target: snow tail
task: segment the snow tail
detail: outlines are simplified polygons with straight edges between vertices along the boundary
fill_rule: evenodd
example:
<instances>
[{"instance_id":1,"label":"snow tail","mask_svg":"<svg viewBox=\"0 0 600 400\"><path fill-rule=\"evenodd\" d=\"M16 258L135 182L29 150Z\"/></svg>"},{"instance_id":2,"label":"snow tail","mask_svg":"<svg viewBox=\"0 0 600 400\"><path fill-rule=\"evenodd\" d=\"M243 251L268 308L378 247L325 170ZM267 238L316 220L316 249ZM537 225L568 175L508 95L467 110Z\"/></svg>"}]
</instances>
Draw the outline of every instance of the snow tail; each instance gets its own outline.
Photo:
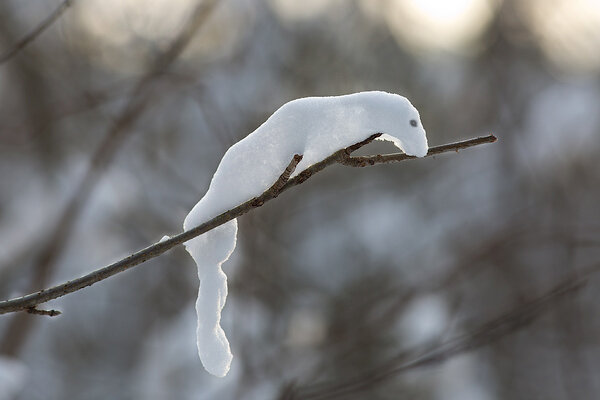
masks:
<instances>
[{"instance_id":1,"label":"snow tail","mask_svg":"<svg viewBox=\"0 0 600 400\"><path fill-rule=\"evenodd\" d=\"M198 319L197 330L197 345L200 359L207 372L219 377L223 377L228 373L233 356L226 336L220 324L221 316L221 311L225 304L228 291L227 286L227 277L222 269L222 264L229 259L236 246L237 230L237 220L234 219L200 236L185 243L186 250L190 253L198 268L198 274L200 282L198 296L196 303L196 310ZM187 226L192 218L188 217L183 225L186 231L194 226Z\"/></svg>"}]
</instances>

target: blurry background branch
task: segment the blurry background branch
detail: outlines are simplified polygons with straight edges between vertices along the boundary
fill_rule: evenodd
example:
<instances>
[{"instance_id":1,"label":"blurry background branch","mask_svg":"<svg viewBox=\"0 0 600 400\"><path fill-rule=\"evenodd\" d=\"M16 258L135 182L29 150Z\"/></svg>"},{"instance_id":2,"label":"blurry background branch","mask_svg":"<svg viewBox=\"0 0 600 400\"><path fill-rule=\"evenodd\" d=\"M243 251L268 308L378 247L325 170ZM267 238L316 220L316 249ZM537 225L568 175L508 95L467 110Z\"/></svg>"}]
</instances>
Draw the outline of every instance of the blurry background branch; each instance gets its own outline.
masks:
<instances>
[{"instance_id":1,"label":"blurry background branch","mask_svg":"<svg viewBox=\"0 0 600 400\"><path fill-rule=\"evenodd\" d=\"M40 35L59 18L65 11L76 0L63 0L59 5L43 22L17 42L11 48L0 55L0 64L3 64L16 55Z\"/></svg>"},{"instance_id":2,"label":"blurry background branch","mask_svg":"<svg viewBox=\"0 0 600 400\"><path fill-rule=\"evenodd\" d=\"M443 363L456 356L491 344L506 336L514 333L530 324L536 319L540 318L556 302L582 288L588 281L591 275L600 272L600 263L587 267L584 273L576 278L572 277L566 279L541 295L524 301L513 309L483 324L477 329L450 340L403 352L368 373L356 376L346 382L324 383L316 383L303 388L301 384L297 387L291 386L280 399L285 400L299 399L308 400L319 400L343 398L360 393L380 383L397 375L416 369Z\"/></svg>"},{"instance_id":3,"label":"blurry background branch","mask_svg":"<svg viewBox=\"0 0 600 400\"><path fill-rule=\"evenodd\" d=\"M322 161L314 164L290 180L289 177L302 157L296 155L278 181L269 189L259 196L223 213L191 230L184 232L152 245L110 265L94 271L80 278L66 282L66 283L18 298L0 302L0 314L19 311L27 311L38 305L84 288L149 260L162 254L170 249L244 214L253 209L261 206L268 201L274 199L282 192L305 181L326 167L335 163L347 164L354 157L349 157L350 153L369 143L381 134L375 134L364 141L336 152ZM462 149L486 143L493 143L498 139L493 135L438 146L431 147L425 157L428 157L451 151L457 152ZM379 159L376 163L395 162L418 159L416 157L399 154L394 154L383 161ZM375 165L368 162L364 165Z\"/></svg>"},{"instance_id":4,"label":"blurry background branch","mask_svg":"<svg viewBox=\"0 0 600 400\"><path fill-rule=\"evenodd\" d=\"M69 241L78 218L102 176L127 137L133 132L132 128L150 100L152 87L158 77L175 61L210 15L218 0L199 0L188 20L164 52L158 55L146 73L142 76L134 87L121 112L109 126L99 146L91 156L86 171L78 183L50 229L44 233L40 248L34 261L30 288L34 290L43 288L47 283L58 260ZM34 321L21 315L16 317L5 331L0 341L0 354L17 354L25 341Z\"/></svg>"}]
</instances>

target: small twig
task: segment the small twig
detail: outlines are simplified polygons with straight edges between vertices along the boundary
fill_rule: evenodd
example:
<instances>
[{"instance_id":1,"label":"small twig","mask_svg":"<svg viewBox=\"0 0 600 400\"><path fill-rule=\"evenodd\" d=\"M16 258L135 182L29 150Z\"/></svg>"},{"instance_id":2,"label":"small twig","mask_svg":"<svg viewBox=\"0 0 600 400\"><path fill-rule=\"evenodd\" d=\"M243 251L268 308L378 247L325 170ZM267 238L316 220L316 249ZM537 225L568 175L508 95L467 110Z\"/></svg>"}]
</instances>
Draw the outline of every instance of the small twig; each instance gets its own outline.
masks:
<instances>
[{"instance_id":1,"label":"small twig","mask_svg":"<svg viewBox=\"0 0 600 400\"><path fill-rule=\"evenodd\" d=\"M339 162L343 154L356 150L375 138L371 138L336 152L322 161L309 167L293 178L289 179L302 156L296 155L276 183L261 195L225 212L206 222L194 228L152 245L116 262L81 277L56 286L17 298L0 302L0 314L21 311L74 292L129 269L164 253L172 248L185 242L240 216L274 198L281 193L292 187L300 184L328 166ZM443 152L452 151L475 145L472 140L447 145L432 147L428 155L438 154ZM476 144L488 143L495 140L487 140L475 139ZM415 157L406 157L407 161Z\"/></svg>"},{"instance_id":2,"label":"small twig","mask_svg":"<svg viewBox=\"0 0 600 400\"><path fill-rule=\"evenodd\" d=\"M325 168L330 165L337 163L346 158L353 152L366 145L381 135L383 133L377 133L358 143L338 151L334 153L330 156L319 162L314 164L301 172L296 176L288 181L281 189L282 192L293 186L300 184Z\"/></svg>"},{"instance_id":3,"label":"small twig","mask_svg":"<svg viewBox=\"0 0 600 400\"><path fill-rule=\"evenodd\" d=\"M340 158L339 162L344 165L354 167L362 167L385 163L398 162L410 159L417 158L414 156L410 156L404 153L391 153L393 154L367 156L345 157ZM425 158L449 151L457 151L470 147L486 143L492 143L498 140L494 135L487 135L487 136L471 139L466 141L458 142L430 148Z\"/></svg>"},{"instance_id":4,"label":"small twig","mask_svg":"<svg viewBox=\"0 0 600 400\"><path fill-rule=\"evenodd\" d=\"M351 146L350 146L344 150L344 154L349 155L353 152L370 143L374 140L382 135L384 133L377 133L370 136L366 139L358 143Z\"/></svg>"},{"instance_id":5,"label":"small twig","mask_svg":"<svg viewBox=\"0 0 600 400\"><path fill-rule=\"evenodd\" d=\"M64 0L44 21L20 40L10 49L0 56L0 64L4 63L16 55L40 35L59 18L72 3L75 0Z\"/></svg>"},{"instance_id":6,"label":"small twig","mask_svg":"<svg viewBox=\"0 0 600 400\"><path fill-rule=\"evenodd\" d=\"M52 317L57 316L61 314L61 312L57 310L44 310L38 309L34 307L30 307L26 309L27 314L28 313L38 315L43 315Z\"/></svg>"},{"instance_id":7,"label":"small twig","mask_svg":"<svg viewBox=\"0 0 600 400\"><path fill-rule=\"evenodd\" d=\"M284 171L273 185L268 189L266 193L268 193L273 196L273 198L278 196L282 189L284 185L288 182L291 175L295 170L299 162L302 160L303 156L301 155L295 154L290 162Z\"/></svg>"}]
</instances>

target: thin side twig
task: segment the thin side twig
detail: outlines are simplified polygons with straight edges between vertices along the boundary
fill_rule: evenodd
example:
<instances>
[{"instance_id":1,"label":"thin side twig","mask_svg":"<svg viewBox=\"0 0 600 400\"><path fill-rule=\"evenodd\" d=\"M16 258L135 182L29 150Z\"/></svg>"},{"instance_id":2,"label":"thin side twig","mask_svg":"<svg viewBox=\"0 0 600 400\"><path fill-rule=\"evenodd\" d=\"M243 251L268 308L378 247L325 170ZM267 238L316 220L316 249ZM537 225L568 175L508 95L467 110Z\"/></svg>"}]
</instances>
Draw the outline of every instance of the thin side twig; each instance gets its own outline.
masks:
<instances>
[{"instance_id":1,"label":"thin side twig","mask_svg":"<svg viewBox=\"0 0 600 400\"><path fill-rule=\"evenodd\" d=\"M274 198L278 196L281 192L283 187L289 180L291 176L295 170L299 162L302 160L303 156L296 153L284 171L277 180L265 193L269 195L268 198ZM261 206L262 204L256 204Z\"/></svg>"},{"instance_id":2,"label":"thin side twig","mask_svg":"<svg viewBox=\"0 0 600 400\"><path fill-rule=\"evenodd\" d=\"M312 165L304 170L296 176L288 181L281 189L281 191L285 191L291 187L300 184L325 168L333 164L339 163L353 152L366 145L374 140L382 134L377 132L366 139L347 148L342 149L334 153L330 156L319 162Z\"/></svg>"},{"instance_id":3,"label":"thin side twig","mask_svg":"<svg viewBox=\"0 0 600 400\"><path fill-rule=\"evenodd\" d=\"M60 297L79 290L152 259L181 244L244 214L253 209L261 206L268 201L294 186L297 186L328 166L339 162L342 157L368 143L376 137L372 137L353 146L338 151L320 162L309 167L294 177L289 179L301 158L299 155L295 155L286 169L274 185L258 197L249 200L188 231L183 232L168 239L154 244L110 265L103 267L77 279L72 280L56 286L17 298L0 302L0 314L21 311ZM465 147L465 143L469 143L473 140L469 140L448 145L433 147L428 155L438 154L442 152L455 151ZM489 140L478 143L490 143ZM410 160L415 158L404 158Z\"/></svg>"},{"instance_id":4,"label":"thin side twig","mask_svg":"<svg viewBox=\"0 0 600 400\"><path fill-rule=\"evenodd\" d=\"M48 316L52 317L57 316L61 314L61 312L57 310L46 310L38 309L34 307L26 308L26 312L31 314Z\"/></svg>"},{"instance_id":5,"label":"thin side twig","mask_svg":"<svg viewBox=\"0 0 600 400\"><path fill-rule=\"evenodd\" d=\"M5 63L13 57L15 56L40 35L57 20L59 19L69 6L71 6L74 0L64 0L44 21L20 40L14 44L12 48L0 55L0 64Z\"/></svg>"},{"instance_id":6,"label":"thin side twig","mask_svg":"<svg viewBox=\"0 0 600 400\"><path fill-rule=\"evenodd\" d=\"M342 157L339 162L344 165L354 167L360 167L371 166L377 164L396 162L400 162L409 159L417 157L413 156L410 156L404 153L391 153L393 154L366 156L349 157ZM429 150L426 157L433 156L449 151L457 151L485 143L493 143L498 139L493 135L488 135L486 136L480 137L460 142L448 144L431 148Z\"/></svg>"}]
</instances>

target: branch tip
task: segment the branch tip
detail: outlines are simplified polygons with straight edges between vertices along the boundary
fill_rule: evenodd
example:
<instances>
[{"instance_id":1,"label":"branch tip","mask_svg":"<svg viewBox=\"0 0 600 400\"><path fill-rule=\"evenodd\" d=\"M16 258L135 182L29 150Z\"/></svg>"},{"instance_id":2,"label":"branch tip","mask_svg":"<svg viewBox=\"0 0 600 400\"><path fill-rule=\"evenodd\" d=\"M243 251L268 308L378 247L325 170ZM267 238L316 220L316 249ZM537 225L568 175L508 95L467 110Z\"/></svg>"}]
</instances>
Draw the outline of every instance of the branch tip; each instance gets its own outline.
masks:
<instances>
[{"instance_id":1,"label":"branch tip","mask_svg":"<svg viewBox=\"0 0 600 400\"><path fill-rule=\"evenodd\" d=\"M51 310L47 310L37 309L37 308L33 306L28 308L25 311L30 314L41 315L53 317L56 316L63 314L60 311L52 309Z\"/></svg>"}]
</instances>

